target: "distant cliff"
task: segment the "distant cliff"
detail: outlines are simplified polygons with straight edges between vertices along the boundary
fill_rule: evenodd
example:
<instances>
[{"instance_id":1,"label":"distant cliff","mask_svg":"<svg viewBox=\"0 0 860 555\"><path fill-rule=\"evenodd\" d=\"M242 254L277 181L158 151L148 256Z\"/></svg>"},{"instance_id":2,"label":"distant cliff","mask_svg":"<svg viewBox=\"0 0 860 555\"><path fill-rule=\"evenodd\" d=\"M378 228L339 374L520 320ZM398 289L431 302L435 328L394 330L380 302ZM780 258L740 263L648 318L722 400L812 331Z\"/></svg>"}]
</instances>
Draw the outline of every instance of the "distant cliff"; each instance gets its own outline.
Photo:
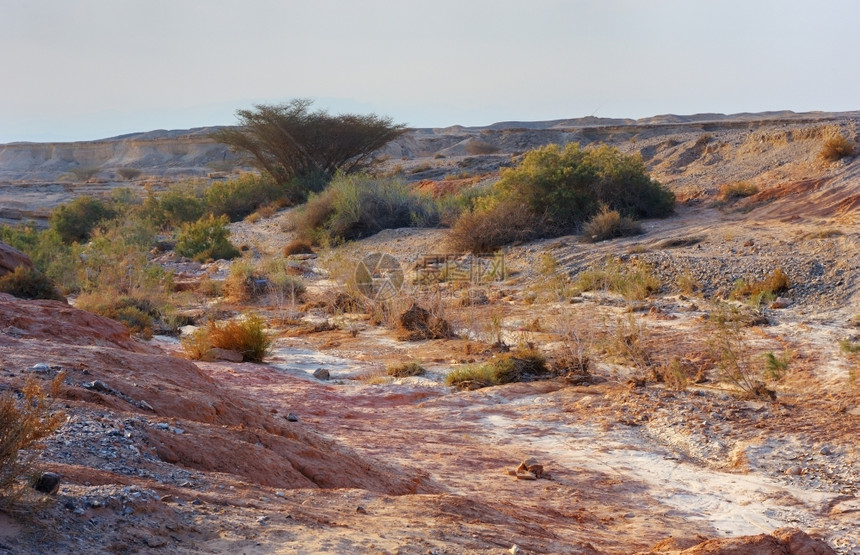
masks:
<instances>
[{"instance_id":1,"label":"distant cliff","mask_svg":"<svg viewBox=\"0 0 860 555\"><path fill-rule=\"evenodd\" d=\"M217 128L208 127L178 131L157 131L131 134L102 140L60 143L15 143L0 145L0 181L38 181L47 182L67 179L74 180L74 173L92 169L95 179L119 180L119 170L126 168L135 169L148 176L202 176L214 171L237 165L238 159L227 147L212 140L209 135Z\"/></svg>"},{"instance_id":2,"label":"distant cliff","mask_svg":"<svg viewBox=\"0 0 860 555\"><path fill-rule=\"evenodd\" d=\"M853 121L860 118L859 112L829 113L819 112L799 113L782 111L727 115L720 114L662 115L637 120L591 117L534 122L508 121L481 127L452 126L443 128L412 129L382 150L390 166L420 164L419 160L489 156L495 158L486 169L498 168L502 154L517 154L545 144L576 141L581 143L604 142L628 148L628 141L680 134L762 129L781 124L803 125ZM41 183L122 182L120 170L139 170L142 178L165 178L166 183L185 177L199 177L240 168L242 163L240 156L212 139L211 134L219 127L204 127L187 130L162 130L131 134L100 140L63 143L15 143L0 145L0 183Z\"/></svg>"}]
</instances>

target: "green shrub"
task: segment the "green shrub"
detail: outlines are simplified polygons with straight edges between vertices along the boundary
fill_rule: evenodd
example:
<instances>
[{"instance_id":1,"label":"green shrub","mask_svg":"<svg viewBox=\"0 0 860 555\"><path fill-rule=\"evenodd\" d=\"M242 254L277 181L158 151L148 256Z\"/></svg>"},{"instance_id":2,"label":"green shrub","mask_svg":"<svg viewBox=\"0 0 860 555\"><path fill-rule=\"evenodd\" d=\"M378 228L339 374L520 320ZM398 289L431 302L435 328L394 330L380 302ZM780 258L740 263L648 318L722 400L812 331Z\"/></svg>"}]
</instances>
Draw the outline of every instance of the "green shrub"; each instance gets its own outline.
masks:
<instances>
[{"instance_id":1,"label":"green shrub","mask_svg":"<svg viewBox=\"0 0 860 555\"><path fill-rule=\"evenodd\" d=\"M236 258L240 254L238 250L229 240L229 231L225 226L230 222L225 215L217 218L210 215L195 222L183 225L177 235L175 250L180 255L199 261Z\"/></svg>"},{"instance_id":2,"label":"green shrub","mask_svg":"<svg viewBox=\"0 0 860 555\"><path fill-rule=\"evenodd\" d=\"M596 242L614 238L640 234L642 231L640 224L627 216L623 216L616 210L612 210L605 204L599 212L592 217L583 227L583 235L586 241L592 242Z\"/></svg>"},{"instance_id":3,"label":"green shrub","mask_svg":"<svg viewBox=\"0 0 860 555\"><path fill-rule=\"evenodd\" d=\"M711 316L709 321L713 327L708 343L711 355L717 362L717 368L720 379L736 387L742 395L752 397L775 398L774 392L766 387L762 379L763 369L755 363L751 353L751 346L745 335L744 328L744 320L737 307L720 306ZM770 362L770 357L765 356L765 370ZM773 356L773 361L778 365L783 361Z\"/></svg>"},{"instance_id":4,"label":"green shrub","mask_svg":"<svg viewBox=\"0 0 860 555\"><path fill-rule=\"evenodd\" d=\"M76 242L83 242L89 239L94 229L102 222L116 216L115 210L100 200L87 196L81 196L69 203L59 206L53 210L50 217L51 227L67 245Z\"/></svg>"},{"instance_id":5,"label":"green shrub","mask_svg":"<svg viewBox=\"0 0 860 555\"><path fill-rule=\"evenodd\" d=\"M167 306L158 299L117 294L109 290L103 288L95 292L80 295L76 301L76 307L96 314L119 321L126 325L133 334L149 339L153 334L154 321L160 319Z\"/></svg>"},{"instance_id":6,"label":"green shrub","mask_svg":"<svg viewBox=\"0 0 860 555\"><path fill-rule=\"evenodd\" d=\"M260 206L274 201L282 197L285 189L268 176L262 176L251 174L245 174L235 179L213 183L205 192L204 197L206 212L215 216L225 215L232 221L239 221L257 210Z\"/></svg>"},{"instance_id":7,"label":"green shrub","mask_svg":"<svg viewBox=\"0 0 860 555\"><path fill-rule=\"evenodd\" d=\"M337 172L350 173L357 172L373 167L380 159L376 152L406 131L405 125L393 123L390 118L375 115L345 114L331 116L325 110L309 111L313 101L306 99L294 99L288 103L275 105L257 104L253 109L236 111L240 125L221 129L212 135L215 139L249 155L252 163L280 183L291 182L300 185L302 181L332 178ZM290 190L290 201L299 202L305 198L307 191L299 186Z\"/></svg>"},{"instance_id":8,"label":"green shrub","mask_svg":"<svg viewBox=\"0 0 860 555\"><path fill-rule=\"evenodd\" d=\"M575 283L576 287L583 291L599 290L617 292L629 300L642 300L661 289L662 283L660 279L646 263L636 260L626 263L616 259L608 260L601 266L582 271L578 275Z\"/></svg>"},{"instance_id":9,"label":"green shrub","mask_svg":"<svg viewBox=\"0 0 860 555\"><path fill-rule=\"evenodd\" d=\"M261 362L268 353L273 340L265 330L263 320L254 314L237 321L230 321L219 324L215 322L209 322L206 328L209 343L214 347L239 352L243 354L243 361L252 362Z\"/></svg>"},{"instance_id":10,"label":"green shrub","mask_svg":"<svg viewBox=\"0 0 860 555\"><path fill-rule=\"evenodd\" d=\"M52 281L41 272L35 269L19 266L12 272L0 277L0 292L7 293L19 298L28 299L43 299L65 301L65 297L57 290Z\"/></svg>"},{"instance_id":11,"label":"green shrub","mask_svg":"<svg viewBox=\"0 0 860 555\"><path fill-rule=\"evenodd\" d=\"M832 162L847 157L853 157L855 150L855 143L841 134L835 134L827 139L819 153L819 157L826 161Z\"/></svg>"},{"instance_id":12,"label":"green shrub","mask_svg":"<svg viewBox=\"0 0 860 555\"><path fill-rule=\"evenodd\" d=\"M404 377L419 376L425 374L425 370L418 362L407 362L403 363L399 363L386 366L386 373L390 376L399 378Z\"/></svg>"},{"instance_id":13,"label":"green shrub","mask_svg":"<svg viewBox=\"0 0 860 555\"><path fill-rule=\"evenodd\" d=\"M764 353L765 368L764 369L764 375L771 380L778 380L782 378L787 371L791 358L791 351L785 351L782 355L778 356L771 352Z\"/></svg>"},{"instance_id":14,"label":"green shrub","mask_svg":"<svg viewBox=\"0 0 860 555\"><path fill-rule=\"evenodd\" d=\"M567 231L575 229L599 210L602 204L631 218L663 217L672 213L674 206L674 195L651 178L641 158L622 154L618 149L605 145L584 149L577 143L570 143L563 149L557 145L550 145L528 152L518 167L504 170L497 187L503 196L524 202L535 214L546 215L546 228Z\"/></svg>"},{"instance_id":15,"label":"green shrub","mask_svg":"<svg viewBox=\"0 0 860 555\"><path fill-rule=\"evenodd\" d=\"M190 186L172 188L158 195L151 194L145 201L141 212L144 217L160 228L173 229L183 224L197 221L203 216L206 210L206 204L202 197L202 192Z\"/></svg>"},{"instance_id":16,"label":"green shrub","mask_svg":"<svg viewBox=\"0 0 860 555\"><path fill-rule=\"evenodd\" d=\"M120 295L127 295L137 298L162 299L172 290L172 274L159 265L150 261L150 251L157 238L154 228L147 221L129 215L129 217L113 220L101 231L96 232L90 242L81 249L81 260L79 264L80 288L83 292L100 293L107 298Z\"/></svg>"},{"instance_id":17,"label":"green shrub","mask_svg":"<svg viewBox=\"0 0 860 555\"><path fill-rule=\"evenodd\" d=\"M434 224L439 221L435 203L430 199L414 193L400 179L386 178L375 178L361 174L347 175L339 174L322 193L311 196L295 220L296 228L303 239L319 242L357 239L369 236L385 229Z\"/></svg>"},{"instance_id":18,"label":"green shrub","mask_svg":"<svg viewBox=\"0 0 860 555\"><path fill-rule=\"evenodd\" d=\"M452 230L452 243L462 245L466 230L475 230L480 237L474 241L478 246L493 245L498 248L498 242L555 236L576 231L605 205L609 211L617 211L620 216L630 218L663 217L673 213L675 195L651 179L641 158L622 154L615 148L604 145L581 149L578 143L572 143L563 148L557 145L550 145L528 152L517 167L503 170L500 180L484 199L476 199L473 203L474 209L462 214ZM499 233L492 221L502 222L511 215L517 215L519 220L530 220L527 234L517 234L509 231L507 235ZM491 214L500 211L496 217Z\"/></svg>"},{"instance_id":19,"label":"green shrub","mask_svg":"<svg viewBox=\"0 0 860 555\"><path fill-rule=\"evenodd\" d=\"M505 384L521 381L530 376L538 376L548 373L545 358L534 349L524 349L503 355L496 359L479 365L470 365L455 369L446 376L446 384L463 389L475 389L488 386Z\"/></svg>"},{"instance_id":20,"label":"green shrub","mask_svg":"<svg viewBox=\"0 0 860 555\"><path fill-rule=\"evenodd\" d=\"M78 271L81 262L79 254L80 249L79 245L68 245L61 240L59 235L53 230L38 230L30 225L12 226L0 226L0 240L27 254L33 262L35 267L53 281L60 290L66 293L71 293L77 291L79 287Z\"/></svg>"}]
</instances>

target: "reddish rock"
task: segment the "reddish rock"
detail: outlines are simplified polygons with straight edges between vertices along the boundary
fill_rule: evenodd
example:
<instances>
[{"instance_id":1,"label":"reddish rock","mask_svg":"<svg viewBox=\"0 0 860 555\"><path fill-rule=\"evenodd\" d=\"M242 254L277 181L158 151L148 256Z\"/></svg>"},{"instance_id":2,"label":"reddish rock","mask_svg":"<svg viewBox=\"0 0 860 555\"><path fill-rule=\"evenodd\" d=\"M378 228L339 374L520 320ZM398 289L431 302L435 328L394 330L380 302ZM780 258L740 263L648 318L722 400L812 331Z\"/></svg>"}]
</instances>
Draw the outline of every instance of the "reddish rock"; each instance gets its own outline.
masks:
<instances>
[{"instance_id":1,"label":"reddish rock","mask_svg":"<svg viewBox=\"0 0 860 555\"><path fill-rule=\"evenodd\" d=\"M777 530L770 534L764 534L731 538L711 539L686 548L689 543L682 540L663 541L656 545L648 554L679 555L836 555L835 551L822 540L816 539L797 529L786 528Z\"/></svg>"},{"instance_id":2,"label":"reddish rock","mask_svg":"<svg viewBox=\"0 0 860 555\"><path fill-rule=\"evenodd\" d=\"M39 363L62 369L68 373L60 396L69 401L91 405L99 412L105 408L128 414L154 415L176 422L165 430L151 428L146 432L157 455L164 461L199 470L232 474L257 484L282 488L357 488L393 495L431 491L419 474L361 456L348 447L326 438L305 426L289 424L269 410L217 382L205 371L190 361L166 355L160 349L131 339L126 327L115 321L86 312L56 301L26 301L0 293L0 330L14 328L15 334L0 334L0 368L29 368ZM19 380L14 386L19 387L22 379L3 374L0 381Z\"/></svg>"},{"instance_id":3,"label":"reddish rock","mask_svg":"<svg viewBox=\"0 0 860 555\"><path fill-rule=\"evenodd\" d=\"M22 266L32 269L34 266L30 258L25 254L0 241L0 276L13 272L17 267Z\"/></svg>"}]
</instances>

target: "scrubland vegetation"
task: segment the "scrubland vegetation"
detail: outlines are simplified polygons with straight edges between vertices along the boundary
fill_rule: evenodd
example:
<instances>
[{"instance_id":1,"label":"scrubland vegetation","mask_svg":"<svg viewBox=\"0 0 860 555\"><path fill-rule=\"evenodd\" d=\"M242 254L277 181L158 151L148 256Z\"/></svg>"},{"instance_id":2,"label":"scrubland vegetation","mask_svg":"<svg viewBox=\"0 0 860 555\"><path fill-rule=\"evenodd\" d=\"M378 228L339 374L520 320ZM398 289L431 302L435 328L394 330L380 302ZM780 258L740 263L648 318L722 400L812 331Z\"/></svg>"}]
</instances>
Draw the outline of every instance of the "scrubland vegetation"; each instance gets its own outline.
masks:
<instances>
[{"instance_id":1,"label":"scrubland vegetation","mask_svg":"<svg viewBox=\"0 0 860 555\"><path fill-rule=\"evenodd\" d=\"M182 340L187 357L208 360L216 348L237 352L247 361L263 360L274 338L265 323L296 327L298 333L342 327L355 336L362 327L337 318L347 313L364 313L370 325L387 325L399 339L408 341L456 337L458 324L465 333L501 351L496 358L455 369L446 379L453 386L475 388L548 375L565 375L584 380L601 358L631 366L635 380L655 380L677 389L685 388L698 374L678 355L658 346L649 329L633 316L604 322L586 332L573 315L560 327L536 317L521 334L550 331L560 337L560 346L547 353L524 338L512 353L507 351L504 315L485 294L473 295L476 284L456 284L443 277L419 296L371 300L354 281L358 255L343 245L386 229L413 226L448 226L448 247L459 252L491 253L509 244L580 232L584 241L595 242L640 233L639 219L669 216L674 209L674 195L650 177L641 159L607 146L582 147L574 142L564 147L552 145L527 152L516 167L505 169L496 183L436 197L418 193L399 178L352 171L373 165L370 158L349 167L333 162L320 174L321 159L288 160L287 154L262 153L256 162L265 172L210 184L191 182L139 199L126 190L106 199L80 198L53 211L47 231L25 226L0 228L0 239L31 255L39 272L11 274L0 280L0 289L28 298L61 298L61 293L75 295L77 306L121 321L142 338L157 332L172 333L189 321L177 315L173 278L154 257L168 251L201 262L242 257L241 251L230 242L228 226L231 221L256 220L305 200L292 214L286 227L299 237L283 249L283 257L325 250L318 263L341 288L322 300L308 301L301 266L286 259L245 257L234 261L224 282L202 278L190 295L220 299L219 303L267 306L267 321L256 315L220 321L203 317L198 330ZM685 294L698 294L702 286L687 272L673 284L664 283L650 265L633 255L609 258L570 275L548 254L541 259L532 293L524 295L524 304L565 302L587 291L618 296L632 307L672 285ZM715 316L713 339L708 348L721 379L745 394L770 395L764 381L782 378L790 362L784 354L748 354L741 317ZM791 286L781 268L759 281L738 280L729 296L757 310ZM261 107L244 117L284 117L326 122L327 114L308 112L306 103L282 107ZM723 186L718 195L724 203L756 193L756 188L741 182ZM322 324L306 325L299 318L307 306L317 306L336 318ZM416 362L388 365L389 377L413 377L426 371ZM439 292L464 288L462 300L445 302ZM249 135L230 135L236 146L250 151ZM697 236L658 248L674 248L702 241ZM400 129L381 119L361 124L388 125L395 136Z\"/></svg>"}]
</instances>

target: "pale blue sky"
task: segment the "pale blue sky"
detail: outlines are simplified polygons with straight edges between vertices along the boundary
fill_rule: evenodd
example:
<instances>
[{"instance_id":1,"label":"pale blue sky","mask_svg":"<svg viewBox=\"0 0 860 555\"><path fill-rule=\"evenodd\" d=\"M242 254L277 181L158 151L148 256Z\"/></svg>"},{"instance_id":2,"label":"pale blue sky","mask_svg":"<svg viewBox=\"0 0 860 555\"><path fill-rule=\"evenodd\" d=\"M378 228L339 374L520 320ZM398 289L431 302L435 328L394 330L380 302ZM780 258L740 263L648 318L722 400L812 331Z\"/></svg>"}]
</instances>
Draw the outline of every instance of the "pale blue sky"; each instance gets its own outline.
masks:
<instances>
[{"instance_id":1,"label":"pale blue sky","mask_svg":"<svg viewBox=\"0 0 860 555\"><path fill-rule=\"evenodd\" d=\"M637 118L666 113L735 112L791 109L839 111L860 109L860 72L856 71L860 44L860 1L726 0L520 0L390 0L0 0L0 142L97 139L130 132L235 123L235 109L307 96L333 111L375 112L416 127L489 124L497 121L558 119L590 115Z\"/></svg>"}]
</instances>

